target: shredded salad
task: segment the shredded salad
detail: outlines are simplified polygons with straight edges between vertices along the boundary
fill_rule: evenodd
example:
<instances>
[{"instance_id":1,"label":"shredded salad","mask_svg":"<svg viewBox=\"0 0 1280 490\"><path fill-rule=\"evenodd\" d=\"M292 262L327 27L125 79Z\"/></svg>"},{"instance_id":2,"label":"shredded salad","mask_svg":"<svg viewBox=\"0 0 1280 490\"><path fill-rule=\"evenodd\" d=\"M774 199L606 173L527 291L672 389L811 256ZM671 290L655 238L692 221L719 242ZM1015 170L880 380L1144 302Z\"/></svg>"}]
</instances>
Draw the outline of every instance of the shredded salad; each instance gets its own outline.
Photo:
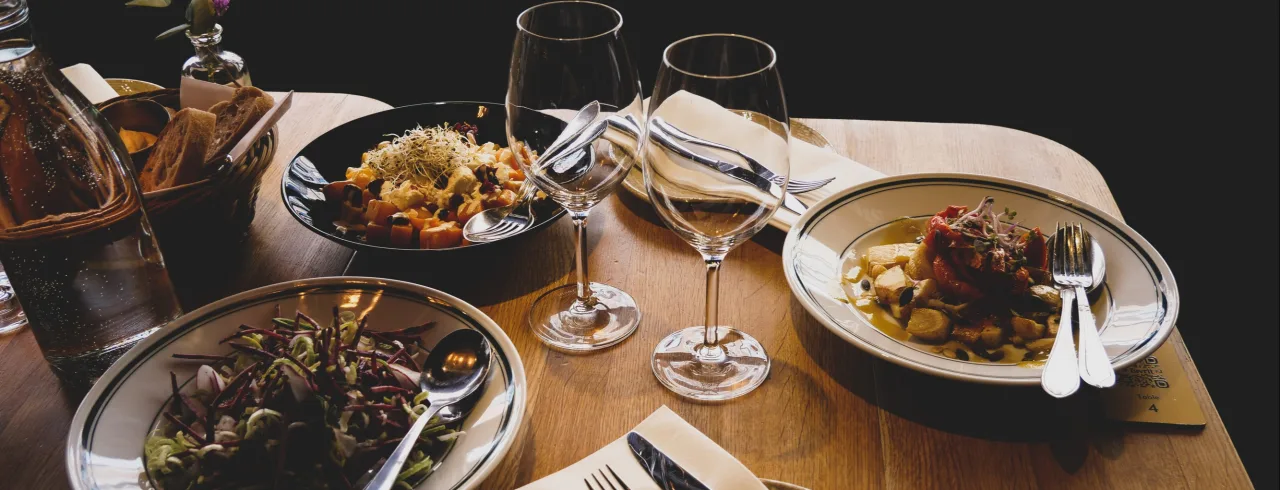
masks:
<instances>
[{"instance_id":1,"label":"shredded salad","mask_svg":"<svg viewBox=\"0 0 1280 490\"><path fill-rule=\"evenodd\" d=\"M349 489L370 470L376 471L401 440L407 428L427 409L427 393L418 389L419 364L427 355L419 337L434 326L433 322L392 331L367 330L365 319L334 307L332 321L325 325L298 311L292 319L276 314L265 328L241 325L236 333L220 341L234 350L226 356L175 354L174 358L202 362L193 380L195 389L182 391L176 375L171 372L172 398L162 412L163 419L144 444L146 471L164 490L242 488ZM447 451L461 432L437 419L430 421L398 476L397 488L410 489L430 473L435 461Z\"/></svg>"}]
</instances>

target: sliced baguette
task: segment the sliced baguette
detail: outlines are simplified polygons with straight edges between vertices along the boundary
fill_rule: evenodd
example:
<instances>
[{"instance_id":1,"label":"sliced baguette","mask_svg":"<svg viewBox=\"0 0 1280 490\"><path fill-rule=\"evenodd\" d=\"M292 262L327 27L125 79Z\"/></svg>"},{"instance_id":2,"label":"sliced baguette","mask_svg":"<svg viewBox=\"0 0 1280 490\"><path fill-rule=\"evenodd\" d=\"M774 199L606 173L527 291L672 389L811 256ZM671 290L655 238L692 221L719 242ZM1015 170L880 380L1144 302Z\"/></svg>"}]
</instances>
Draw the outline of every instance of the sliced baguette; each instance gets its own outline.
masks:
<instances>
[{"instance_id":1,"label":"sliced baguette","mask_svg":"<svg viewBox=\"0 0 1280 490\"><path fill-rule=\"evenodd\" d=\"M220 107L218 103L210 109L217 108L217 120L213 141L205 156L205 161L211 161L228 153L271 108L274 104L274 99L268 94L259 89L252 87L241 87L236 90L232 98L226 106Z\"/></svg>"},{"instance_id":2,"label":"sliced baguette","mask_svg":"<svg viewBox=\"0 0 1280 490\"><path fill-rule=\"evenodd\" d=\"M187 108L178 111L160 133L139 179L143 192L149 192L198 181L204 174L205 155L212 143L216 120L214 114L196 109Z\"/></svg>"},{"instance_id":3,"label":"sliced baguette","mask_svg":"<svg viewBox=\"0 0 1280 490\"><path fill-rule=\"evenodd\" d=\"M208 111L221 119L221 113L230 103L230 101L223 101L216 103L209 108Z\"/></svg>"}]
</instances>

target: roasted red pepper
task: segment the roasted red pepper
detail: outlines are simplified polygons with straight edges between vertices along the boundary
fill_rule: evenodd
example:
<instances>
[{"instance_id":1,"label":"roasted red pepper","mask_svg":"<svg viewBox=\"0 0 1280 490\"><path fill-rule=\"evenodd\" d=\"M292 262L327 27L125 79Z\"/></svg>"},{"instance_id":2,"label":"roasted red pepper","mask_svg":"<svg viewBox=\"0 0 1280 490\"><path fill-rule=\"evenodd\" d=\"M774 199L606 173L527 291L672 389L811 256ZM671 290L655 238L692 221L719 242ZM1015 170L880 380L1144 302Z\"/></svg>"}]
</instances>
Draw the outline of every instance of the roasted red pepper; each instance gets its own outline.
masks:
<instances>
[{"instance_id":1,"label":"roasted red pepper","mask_svg":"<svg viewBox=\"0 0 1280 490\"><path fill-rule=\"evenodd\" d=\"M944 258L943 253L935 256L932 266L935 278L938 283L938 287L945 293L961 301L970 301L982 297L982 293L975 287L971 284L960 279L952 265Z\"/></svg>"},{"instance_id":2,"label":"roasted red pepper","mask_svg":"<svg viewBox=\"0 0 1280 490\"><path fill-rule=\"evenodd\" d=\"M1029 232L1026 237L1026 246L1024 253L1027 260L1027 266L1039 269L1047 269L1049 264L1049 253L1047 248L1045 239L1040 229L1036 227Z\"/></svg>"}]
</instances>

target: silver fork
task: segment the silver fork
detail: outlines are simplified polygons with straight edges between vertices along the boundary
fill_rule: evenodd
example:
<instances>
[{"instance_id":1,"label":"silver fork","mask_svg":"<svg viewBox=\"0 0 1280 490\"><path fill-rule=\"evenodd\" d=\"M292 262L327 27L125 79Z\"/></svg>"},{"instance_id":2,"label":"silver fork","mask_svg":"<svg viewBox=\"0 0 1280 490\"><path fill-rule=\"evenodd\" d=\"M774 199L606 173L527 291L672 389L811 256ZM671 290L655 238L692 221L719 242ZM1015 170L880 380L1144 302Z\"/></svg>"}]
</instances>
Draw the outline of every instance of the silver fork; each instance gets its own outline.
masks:
<instances>
[{"instance_id":1,"label":"silver fork","mask_svg":"<svg viewBox=\"0 0 1280 490\"><path fill-rule=\"evenodd\" d=\"M1072 314L1071 305L1076 296L1077 288L1087 287L1091 282L1087 281L1080 283L1081 277L1075 274L1074 266L1070 265L1072 248L1069 243L1067 228L1058 224L1056 228L1051 262L1052 278L1060 292L1062 307L1058 331L1047 361L1042 371L1042 387L1049 395L1059 398L1069 396L1078 390L1081 381L1072 334Z\"/></svg>"},{"instance_id":2,"label":"silver fork","mask_svg":"<svg viewBox=\"0 0 1280 490\"><path fill-rule=\"evenodd\" d=\"M1092 239L1079 222L1068 228L1067 242L1072 249L1070 264L1073 270L1070 274L1074 277L1078 322L1080 327L1079 336L1079 369L1082 379L1090 385L1101 388L1111 387L1116 383L1115 373L1106 350L1100 340L1095 318L1092 313L1085 288L1093 283L1093 254Z\"/></svg>"},{"instance_id":3,"label":"silver fork","mask_svg":"<svg viewBox=\"0 0 1280 490\"><path fill-rule=\"evenodd\" d=\"M782 177L775 174L766 167L742 152L734 148L718 143L699 138L683 131L659 117L653 118L653 124L660 127L666 133L686 142L731 152L737 154L747 162L752 171L768 179L779 187L786 183L786 190L793 194L800 194L820 188L835 180L834 177L824 179L810 180L792 179L788 182Z\"/></svg>"},{"instance_id":4,"label":"silver fork","mask_svg":"<svg viewBox=\"0 0 1280 490\"><path fill-rule=\"evenodd\" d=\"M605 465L605 468L598 470L590 475L589 478L584 478L584 482L589 490L631 490L612 469L609 465ZM612 476L613 481L610 481L610 476ZM613 485L616 480L617 486Z\"/></svg>"}]
</instances>

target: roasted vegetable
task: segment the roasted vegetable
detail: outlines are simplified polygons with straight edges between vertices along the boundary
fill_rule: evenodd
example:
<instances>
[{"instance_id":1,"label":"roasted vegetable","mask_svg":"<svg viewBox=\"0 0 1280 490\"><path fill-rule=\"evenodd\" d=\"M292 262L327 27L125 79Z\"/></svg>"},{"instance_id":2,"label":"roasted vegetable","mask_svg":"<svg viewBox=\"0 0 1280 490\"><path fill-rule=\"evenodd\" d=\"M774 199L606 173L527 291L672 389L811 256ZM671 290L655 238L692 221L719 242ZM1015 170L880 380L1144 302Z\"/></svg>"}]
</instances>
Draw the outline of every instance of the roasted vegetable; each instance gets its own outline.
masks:
<instances>
[{"instance_id":1,"label":"roasted vegetable","mask_svg":"<svg viewBox=\"0 0 1280 490\"><path fill-rule=\"evenodd\" d=\"M937 310L925 308L914 308L911 313L906 329L908 333L924 341L931 342L941 342L946 340L950 332L951 320L946 314Z\"/></svg>"}]
</instances>

